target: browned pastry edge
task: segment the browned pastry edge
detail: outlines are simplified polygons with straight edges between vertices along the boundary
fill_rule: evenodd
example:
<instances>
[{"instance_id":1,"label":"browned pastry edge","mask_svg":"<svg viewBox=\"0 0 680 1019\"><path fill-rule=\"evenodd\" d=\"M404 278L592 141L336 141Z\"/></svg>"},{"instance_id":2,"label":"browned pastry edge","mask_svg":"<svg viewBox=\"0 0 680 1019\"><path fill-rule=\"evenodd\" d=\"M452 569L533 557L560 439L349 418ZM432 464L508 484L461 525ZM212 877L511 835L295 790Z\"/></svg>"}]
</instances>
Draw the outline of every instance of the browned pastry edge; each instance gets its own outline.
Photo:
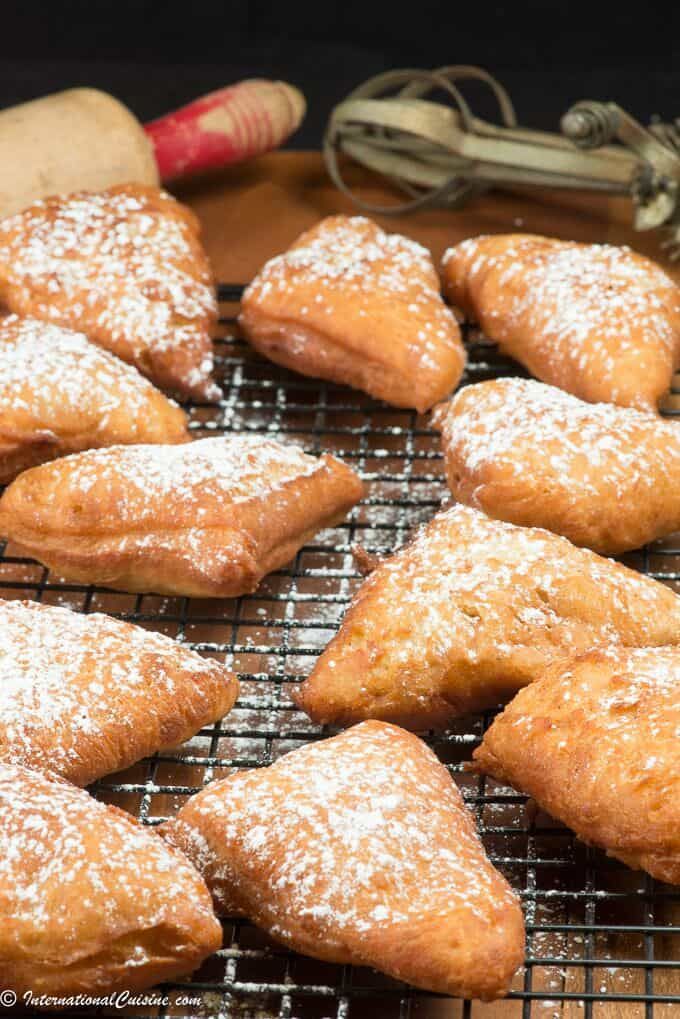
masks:
<instances>
[{"instance_id":1,"label":"browned pastry edge","mask_svg":"<svg viewBox=\"0 0 680 1019\"><path fill-rule=\"evenodd\" d=\"M0 485L7 485L23 471L59 456L59 438L53 433L46 430L15 442L11 441L11 437L3 437L0 433Z\"/></svg>"},{"instance_id":2,"label":"browned pastry edge","mask_svg":"<svg viewBox=\"0 0 680 1019\"><path fill-rule=\"evenodd\" d=\"M233 597L254 592L266 575L286 565L303 545L307 544L319 531L342 521L348 512L344 509L317 520L313 527L299 531L284 542L264 552L258 550L248 535L239 530L212 528L204 531L208 546L217 545L223 550L230 547L230 576L215 576L194 563L188 564L184 557L184 529L174 532L175 550L169 549L167 540L162 535L157 545L145 540L143 555L133 549L121 552L116 546L116 537L80 539L69 536L68 548L65 552L58 536L50 549L50 536L27 532L25 536L14 531L11 539L19 554L36 559L55 573L77 583L92 584L132 593L151 593L192 597ZM0 534L3 530L3 518L0 510Z\"/></svg>"},{"instance_id":3,"label":"browned pastry edge","mask_svg":"<svg viewBox=\"0 0 680 1019\"><path fill-rule=\"evenodd\" d=\"M175 747L195 735L200 729L223 718L232 708L239 694L239 679L219 662L204 658L161 634L156 637L134 624L95 613L83 615L58 607L30 601L0 602L0 627L6 626L10 678L24 678L28 689L36 691L35 698L50 714L49 720L31 712L31 697L19 700L20 708L12 708L16 698L0 700L0 761L50 773L79 786L86 786L105 775L123 770L144 757ZM60 688L40 686L40 673L51 654L56 670L64 669ZM68 649L77 642L86 649L77 670ZM0 628L0 676L8 674L3 668L3 633ZM106 687L95 697L89 687L95 680ZM77 725L80 714L90 720L84 730ZM11 657L13 641L19 641L16 660ZM85 623L73 631L71 616ZM105 641L106 655L98 651L98 642ZM129 686L124 671L133 677ZM82 710L73 715L77 702ZM116 684L108 693L106 686Z\"/></svg>"},{"instance_id":4,"label":"browned pastry edge","mask_svg":"<svg viewBox=\"0 0 680 1019\"><path fill-rule=\"evenodd\" d=\"M129 901L121 916L117 914L105 891L95 883L96 893L101 896L102 910L96 921L100 929L88 925L84 931L80 914L78 941L67 948L61 927L68 927L71 916L35 918L41 934L44 923L58 923L57 936L46 953L38 954L35 944L9 939L9 952L0 955L0 983L20 996L29 991L34 995L63 996L145 990L162 982L187 976L222 945L222 930L210 907L210 896L202 877L176 847L167 846L169 864L174 856L177 864L194 883L185 898L164 888L164 907L157 923L146 928L140 925L145 918L129 916ZM31 800L38 803L52 790L72 790L74 811L85 809L88 801L93 804L92 831L101 830L103 838L107 831L107 817L129 826L131 832L143 830L145 838L156 844L156 833L142 827L139 822L124 810L92 799L85 790L76 789L62 778L4 765L16 791L24 783L33 783ZM116 842L115 857L105 864L101 853L97 860L98 875L111 881L110 898L115 901L117 870L120 866L121 846ZM75 894L74 887L81 880L76 866L74 874L60 876L55 869L53 884L55 895L62 881L65 904ZM36 852L41 860L50 845L49 832L36 831L32 834L38 844ZM13 887L6 890L10 902L15 891ZM60 838L60 830L55 830L55 842ZM142 881L147 873L143 869L139 874ZM26 882L30 887L31 875L26 874ZM69 824L68 811L63 823Z\"/></svg>"},{"instance_id":5,"label":"browned pastry edge","mask_svg":"<svg viewBox=\"0 0 680 1019\"><path fill-rule=\"evenodd\" d=\"M359 389L394 406L407 409L414 408L422 414L453 391L459 380L463 369L463 355L457 376L450 374L443 378L438 386L424 385L418 375L405 376L391 367L387 360L356 353L343 347L329 337L306 325L273 317L246 306L239 316L239 323L253 347L274 363L308 377L327 380ZM294 353L289 350L291 338L294 342Z\"/></svg>"},{"instance_id":6,"label":"browned pastry edge","mask_svg":"<svg viewBox=\"0 0 680 1019\"><path fill-rule=\"evenodd\" d=\"M620 756L607 757L608 771L597 772L597 783L588 777L593 773L592 757L597 757L602 718L589 713L588 671L595 682L599 671L610 680L598 693L598 710L625 717L640 710L633 688L624 684L629 661L639 655L659 660L658 668L663 670L663 657L680 658L680 649L672 646L639 649L622 647L602 648L550 666L535 683L520 692L494 721L473 754L470 770L493 778L531 797L540 808L572 829L583 843L597 847L636 870L643 869L659 880L671 884L680 884L680 837L672 819L675 812L668 788L673 772L664 778L666 789L658 787L658 773L638 773L639 789L634 790L639 799L616 803L616 791L609 788L608 778L615 782L617 774L630 774L625 760L635 741L620 742ZM561 703L556 715L551 715L550 700L560 688L557 684L562 678L569 678L570 701ZM529 731L513 732L513 721L525 716L530 722ZM645 735L644 746L653 760L654 742ZM589 728L594 733L590 743L581 743L579 739L588 740ZM659 789L656 798L646 790ZM551 742L540 742L552 732ZM618 692L621 701L614 704ZM656 737L663 742L664 733Z\"/></svg>"},{"instance_id":7,"label":"browned pastry edge","mask_svg":"<svg viewBox=\"0 0 680 1019\"><path fill-rule=\"evenodd\" d=\"M260 893L277 875L267 865L259 877L256 863L239 864L245 851L238 833L238 803L233 806L232 844L220 857L220 826L224 819L207 808L205 801L216 794L229 804L232 780L238 781L238 774L211 784L188 800L177 817L160 826L161 835L193 860L209 886L218 913L245 916L291 950L331 963L372 967L415 986L438 993L491 1001L506 996L513 976L524 958L524 923L520 906L505 880L489 861L470 815L443 764L428 748L425 758L421 739L385 722L369 721L313 746L322 747L350 738L351 734L383 732L390 737L389 748L397 761L410 759L410 768L426 779L453 785L458 807L448 820L458 828L462 860L470 869L464 877L460 866L451 880L474 880L476 865L494 873L495 892L479 911L467 911L465 906L452 907L447 915L447 901L444 896L440 909L418 921L373 923L373 929L343 936L326 921L297 915L294 905L286 915L287 932L281 929L279 907L272 912ZM290 809L294 816L298 796L304 799L304 792L284 785ZM275 824L275 818L258 815L257 827ZM470 850L466 835L474 839L474 858L464 859ZM361 912L361 891L357 889L357 909ZM302 861L302 881L310 876ZM395 838L386 826L385 839ZM333 811L333 799L327 802L329 814ZM290 752L293 758L308 748ZM271 769L286 761L286 754Z\"/></svg>"},{"instance_id":8,"label":"browned pastry edge","mask_svg":"<svg viewBox=\"0 0 680 1019\"><path fill-rule=\"evenodd\" d=\"M76 582L105 586L115 590L196 597L231 597L254 591L265 575L285 565L318 531L342 521L348 512L363 496L365 488L358 476L345 465L330 456L323 463L323 477L294 478L280 486L280 491L307 489L305 498L277 505L277 492L265 497L265 505L269 502L266 522L261 519L262 499L252 498L250 510L241 508L242 517L224 526L207 526L200 529L200 541L205 551L206 565L197 562L198 552L188 562L186 554L187 527L161 527L160 532L125 532L124 538L144 539L141 547L132 542L128 548L120 548L121 535L108 533L83 536L76 533L56 534L35 530L16 518L10 507L14 493L11 485L0 500L0 533L10 538L21 554L36 558L56 573ZM219 564L211 569L212 550L229 553L228 571ZM310 523L311 511L317 514Z\"/></svg>"}]
</instances>

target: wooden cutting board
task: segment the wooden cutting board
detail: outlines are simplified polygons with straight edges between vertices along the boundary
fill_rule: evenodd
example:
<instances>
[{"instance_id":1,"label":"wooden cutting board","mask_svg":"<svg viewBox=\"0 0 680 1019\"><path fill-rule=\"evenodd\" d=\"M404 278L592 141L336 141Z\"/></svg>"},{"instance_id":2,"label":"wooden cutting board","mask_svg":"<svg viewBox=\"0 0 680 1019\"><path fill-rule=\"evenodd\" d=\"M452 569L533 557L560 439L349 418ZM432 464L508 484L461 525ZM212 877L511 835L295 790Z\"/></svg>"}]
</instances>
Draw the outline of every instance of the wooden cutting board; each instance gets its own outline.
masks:
<instances>
[{"instance_id":1,"label":"wooden cutting board","mask_svg":"<svg viewBox=\"0 0 680 1019\"><path fill-rule=\"evenodd\" d=\"M220 282L247 283L265 260L285 249L300 233L326 215L337 213L356 214L357 208L333 186L326 174L322 158L319 152L277 152L194 181L177 189L176 195L193 207L203 222L205 242ZM465 238L486 232L533 232L575 240L627 244L659 261L680 283L680 262L674 268L661 251L659 232L639 233L631 229L632 207L629 201L574 192L533 191L529 194L518 190L512 193L495 191L476 198L461 210L426 210L403 217L375 217L386 229L403 233L428 246L437 261L447 247ZM346 178L365 199L388 204L395 196L381 184L380 179L358 167L347 167Z\"/></svg>"}]
</instances>

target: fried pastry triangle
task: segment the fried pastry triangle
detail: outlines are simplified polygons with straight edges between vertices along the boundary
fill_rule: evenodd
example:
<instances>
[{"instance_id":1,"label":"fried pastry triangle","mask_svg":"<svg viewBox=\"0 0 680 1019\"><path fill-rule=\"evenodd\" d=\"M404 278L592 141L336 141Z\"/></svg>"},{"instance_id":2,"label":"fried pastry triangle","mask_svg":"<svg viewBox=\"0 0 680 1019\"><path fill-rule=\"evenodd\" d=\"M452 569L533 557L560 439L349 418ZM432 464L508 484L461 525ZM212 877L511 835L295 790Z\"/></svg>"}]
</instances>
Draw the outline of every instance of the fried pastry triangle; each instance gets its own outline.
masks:
<instances>
[{"instance_id":1,"label":"fried pastry triangle","mask_svg":"<svg viewBox=\"0 0 680 1019\"><path fill-rule=\"evenodd\" d=\"M645 412L603 404L589 404L550 386L530 380L509 378L484 382L462 389L450 402L439 407L434 418L441 430L448 483L455 500L483 510L491 516L524 526L542 526L579 544L609 555L633 549L680 529L680 425Z\"/></svg>"},{"instance_id":2,"label":"fried pastry triangle","mask_svg":"<svg viewBox=\"0 0 680 1019\"><path fill-rule=\"evenodd\" d=\"M256 435L227 435L174 446L148 445L111 447L75 454L25 472L8 487L0 500L0 533L9 536L19 547L71 580L108 586L120 590L177 594L199 597L232 597L255 589L264 575L286 564L316 532L341 520L364 493L361 480L347 465L329 455L313 457L294 446Z\"/></svg>"},{"instance_id":3,"label":"fried pastry triangle","mask_svg":"<svg viewBox=\"0 0 680 1019\"><path fill-rule=\"evenodd\" d=\"M449 994L490 999L504 995L523 956L523 921L519 904L510 887L489 861L458 790L443 765L419 738L384 723L367 722L331 739L293 751L268 768L238 773L211 785L188 801L175 820L165 825L165 836L185 851L205 877L219 909L247 916L278 940L303 953L332 962L369 965L414 985Z\"/></svg>"},{"instance_id":4,"label":"fried pastry triangle","mask_svg":"<svg viewBox=\"0 0 680 1019\"><path fill-rule=\"evenodd\" d=\"M418 532L411 543L378 566L360 588L337 634L318 660L312 673L296 692L295 699L315 722L346 724L366 718L380 718L416 729L445 726L458 715L495 706L538 677L550 663L613 641L632 646L680 643L680 598L664 585L548 532L499 522L463 505L441 512Z\"/></svg>"},{"instance_id":5,"label":"fried pastry triangle","mask_svg":"<svg viewBox=\"0 0 680 1019\"><path fill-rule=\"evenodd\" d=\"M7 483L23 470L62 455L93 447L144 442L182 443L188 439L186 415L174 402L168 399L134 368L89 342L84 335L35 319L10 315L0 320L0 484Z\"/></svg>"},{"instance_id":6,"label":"fried pastry triangle","mask_svg":"<svg viewBox=\"0 0 680 1019\"><path fill-rule=\"evenodd\" d=\"M199 224L193 213L161 190L128 184L99 192L82 192L40 200L22 212L0 222L0 303L19 314L31 316L84 332L89 339L132 364L161 387L186 396L214 400L222 394L211 378L213 356L210 330L216 322L217 310L210 269L199 239Z\"/></svg>"},{"instance_id":7,"label":"fried pastry triangle","mask_svg":"<svg viewBox=\"0 0 680 1019\"><path fill-rule=\"evenodd\" d=\"M440 297L439 279L427 250L399 234L387 234L365 217L332 216L302 235L287 252L268 262L244 294L239 321L252 345L273 361L309 376L348 384L394 405L425 411L455 388L464 369L465 355L456 321Z\"/></svg>"},{"instance_id":8,"label":"fried pastry triangle","mask_svg":"<svg viewBox=\"0 0 680 1019\"><path fill-rule=\"evenodd\" d=\"M474 756L478 768L532 796L541 807L573 829L582 840L600 847L632 867L643 869L663 881L680 885L680 653L677 647L637 649L615 648L594 651L575 660L550 667L540 679L518 695L492 725Z\"/></svg>"},{"instance_id":9,"label":"fried pastry triangle","mask_svg":"<svg viewBox=\"0 0 680 1019\"><path fill-rule=\"evenodd\" d=\"M37 603L12 601L0 603L0 760L58 774L77 785L87 785L103 775L123 769L143 757L186 741L204 726L219 720L231 709L238 693L238 680L218 662L204 658L169 638L98 613L84 614Z\"/></svg>"},{"instance_id":10,"label":"fried pastry triangle","mask_svg":"<svg viewBox=\"0 0 680 1019\"><path fill-rule=\"evenodd\" d=\"M24 768L0 763L0 981L4 989L50 996L142 990L160 982L188 974L221 945L221 928L213 913L207 887L188 861L151 830L144 828L122 811L91 798L88 793L67 783Z\"/></svg>"},{"instance_id":11,"label":"fried pastry triangle","mask_svg":"<svg viewBox=\"0 0 680 1019\"><path fill-rule=\"evenodd\" d=\"M445 253L442 269L447 296L480 324L486 335L500 344L501 349L525 365L534 376L591 402L605 402L655 411L661 396L668 390L674 370L680 366L680 289L655 263L625 247L580 244L538 236L518 234L480 237L463 242Z\"/></svg>"}]
</instances>

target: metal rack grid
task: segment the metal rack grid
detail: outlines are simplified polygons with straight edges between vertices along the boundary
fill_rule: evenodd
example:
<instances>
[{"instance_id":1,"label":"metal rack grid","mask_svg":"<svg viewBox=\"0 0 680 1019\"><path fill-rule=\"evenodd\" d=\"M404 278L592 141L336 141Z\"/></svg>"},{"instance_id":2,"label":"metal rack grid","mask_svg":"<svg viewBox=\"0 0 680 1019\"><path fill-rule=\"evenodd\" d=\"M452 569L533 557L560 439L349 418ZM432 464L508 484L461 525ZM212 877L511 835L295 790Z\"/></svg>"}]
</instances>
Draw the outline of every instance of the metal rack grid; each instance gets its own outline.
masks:
<instances>
[{"instance_id":1,"label":"metal rack grid","mask_svg":"<svg viewBox=\"0 0 680 1019\"><path fill-rule=\"evenodd\" d=\"M97 784L93 793L153 825L175 813L184 800L207 782L233 769L265 766L292 748L327 734L293 707L289 694L331 637L360 578L350 550L357 543L378 554L398 547L413 526L431 517L446 495L438 444L424 417L375 402L355 391L295 375L260 359L237 337L232 311L242 288L222 285L219 298L226 304L217 351L218 374L224 379L225 399L219 407L189 406L195 436L231 431L283 435L311 452L330 451L359 469L369 485L369 497L339 526L321 533L290 565L267 578L255 594L226 602L128 595L65 583L37 564L0 547L0 598L31 598L88 612L98 610L163 632L230 665L242 678L242 693L235 709L220 723L206 729L175 752L159 754ZM428 741L451 769L477 819L488 853L522 897L527 923L526 965L516 978L509 998L500 1003L460 1002L413 990L372 971L319 963L282 949L244 920L229 918L224 921L224 946L189 981L165 986L169 1003L159 1007L80 1011L76 1015L237 1017L241 1019L410 1019L669 1019L680 1014L680 893L579 844L570 832L533 810L512 790L462 770L492 715L466 718L445 733L429 734ZM467 325L463 330L470 358L464 384L521 371ZM629 564L668 582L680 581L680 542L665 541L626 558ZM184 995L201 999L195 1006L178 1003Z\"/></svg>"}]
</instances>

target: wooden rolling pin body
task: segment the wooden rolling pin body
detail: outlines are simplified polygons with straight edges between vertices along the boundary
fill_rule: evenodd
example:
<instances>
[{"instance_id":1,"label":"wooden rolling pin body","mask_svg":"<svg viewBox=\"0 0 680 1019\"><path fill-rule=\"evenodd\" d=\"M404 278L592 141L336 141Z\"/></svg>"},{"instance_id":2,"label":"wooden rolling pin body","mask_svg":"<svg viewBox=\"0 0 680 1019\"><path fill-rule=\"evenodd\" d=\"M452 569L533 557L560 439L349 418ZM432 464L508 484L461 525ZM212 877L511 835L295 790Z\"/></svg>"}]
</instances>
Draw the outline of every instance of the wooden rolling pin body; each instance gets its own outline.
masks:
<instances>
[{"instance_id":1,"label":"wooden rolling pin body","mask_svg":"<svg viewBox=\"0 0 680 1019\"><path fill-rule=\"evenodd\" d=\"M125 106L108 94L87 87L57 93L0 112L0 218L18 212L39 198L81 190L97 190L118 184L133 182L150 185L216 169L255 156L279 146L299 125L305 113L305 100L297 88L284 82L252 79L219 89L143 127Z\"/></svg>"},{"instance_id":2,"label":"wooden rolling pin body","mask_svg":"<svg viewBox=\"0 0 680 1019\"><path fill-rule=\"evenodd\" d=\"M83 190L98 190L115 184L133 181L153 185L159 184L159 174L152 147L142 126L124 105L108 94L89 88L77 88L47 96L0 112L0 218L19 211L45 195Z\"/></svg>"}]
</instances>

